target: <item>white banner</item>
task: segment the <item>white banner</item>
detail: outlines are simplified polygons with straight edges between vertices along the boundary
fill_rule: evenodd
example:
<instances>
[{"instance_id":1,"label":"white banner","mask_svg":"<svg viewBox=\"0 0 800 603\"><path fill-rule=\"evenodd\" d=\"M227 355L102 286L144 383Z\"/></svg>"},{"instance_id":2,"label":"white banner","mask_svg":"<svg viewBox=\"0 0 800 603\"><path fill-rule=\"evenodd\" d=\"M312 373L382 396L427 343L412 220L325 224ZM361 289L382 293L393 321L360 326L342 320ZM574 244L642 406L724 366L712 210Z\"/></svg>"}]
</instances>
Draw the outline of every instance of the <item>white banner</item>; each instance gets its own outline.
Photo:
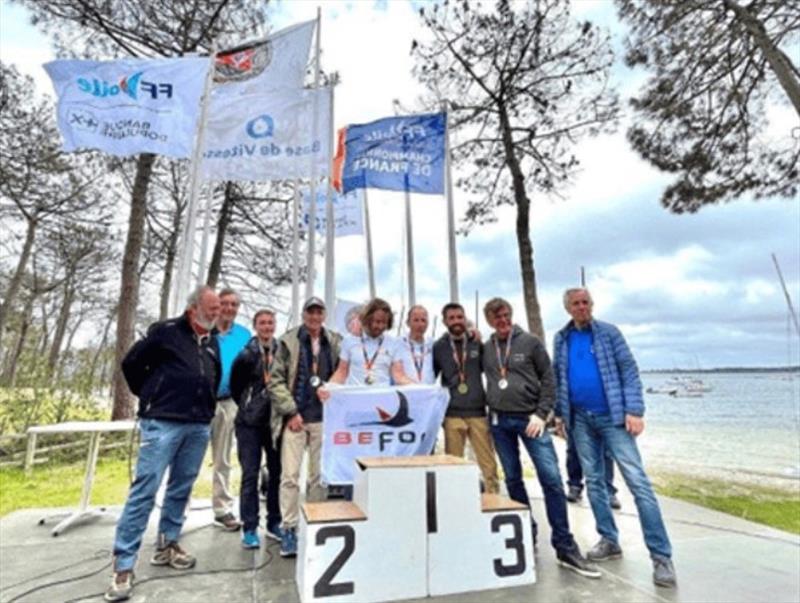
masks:
<instances>
[{"instance_id":1,"label":"white banner","mask_svg":"<svg viewBox=\"0 0 800 603\"><path fill-rule=\"evenodd\" d=\"M277 88L297 89L302 88L307 67L310 48L316 21L312 20L291 26L274 33L266 39L243 45L234 49L217 53L215 76L215 87L212 93L212 97L222 96L228 98L245 94L258 93Z\"/></svg>"},{"instance_id":2,"label":"white banner","mask_svg":"<svg viewBox=\"0 0 800 603\"><path fill-rule=\"evenodd\" d=\"M354 481L355 458L366 456L409 456L431 454L449 401L449 393L446 388L429 385L418 385L398 387L339 387L329 385L331 396L323 407L322 481L327 484L348 484Z\"/></svg>"},{"instance_id":3,"label":"white banner","mask_svg":"<svg viewBox=\"0 0 800 603\"><path fill-rule=\"evenodd\" d=\"M335 237L363 234L363 189L358 189L342 195L333 190L333 204L335 228ZM316 229L318 233L325 237L327 230L326 208L327 204L327 186L317 188ZM304 211L300 224L300 229L307 232L310 219L310 206L311 198L310 191L305 191L303 195L304 201Z\"/></svg>"},{"instance_id":4,"label":"white banner","mask_svg":"<svg viewBox=\"0 0 800 603\"><path fill-rule=\"evenodd\" d=\"M310 177L312 159L316 164L318 177L328 175L330 164L330 91L327 87L318 89L278 90L267 93L230 98L212 97L207 118L201 175L206 180L266 181ZM317 137L313 136L313 115L315 95L317 99L318 122Z\"/></svg>"},{"instance_id":5,"label":"white banner","mask_svg":"<svg viewBox=\"0 0 800 603\"><path fill-rule=\"evenodd\" d=\"M80 149L98 149L117 156L126 156L147 152L184 159L191 155L206 73L210 66L208 58L174 58L157 60L131 59L108 61L58 60L43 65L51 79L58 99L57 108L58 126L63 138L65 152Z\"/></svg>"}]
</instances>

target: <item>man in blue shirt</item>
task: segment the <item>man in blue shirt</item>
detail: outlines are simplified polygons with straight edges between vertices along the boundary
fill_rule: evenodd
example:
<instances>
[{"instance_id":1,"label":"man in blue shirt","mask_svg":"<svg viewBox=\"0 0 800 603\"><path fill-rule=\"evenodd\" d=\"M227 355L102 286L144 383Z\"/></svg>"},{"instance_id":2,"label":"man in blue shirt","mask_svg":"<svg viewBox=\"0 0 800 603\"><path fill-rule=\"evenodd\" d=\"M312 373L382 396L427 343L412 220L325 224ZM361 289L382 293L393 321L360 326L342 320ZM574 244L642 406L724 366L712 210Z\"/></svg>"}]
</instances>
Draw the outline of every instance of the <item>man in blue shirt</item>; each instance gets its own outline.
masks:
<instances>
[{"instance_id":1,"label":"man in blue shirt","mask_svg":"<svg viewBox=\"0 0 800 603\"><path fill-rule=\"evenodd\" d=\"M644 403L637 365L619 329L613 325L592 319L593 302L586 288L567 289L564 295L564 306L573 319L554 337L554 370L556 382L556 401L557 429L564 435L564 429L571 431L586 479L589 500L601 539L586 555L592 562L620 558L622 553L606 487L604 449L608 451L619 467L626 483L634 497L645 541L653 562L653 580L657 586L674 587L677 581L671 558L671 546L656 497L644 469L635 439L644 429Z\"/></svg>"},{"instance_id":2,"label":"man in blue shirt","mask_svg":"<svg viewBox=\"0 0 800 603\"><path fill-rule=\"evenodd\" d=\"M238 531L241 525L233 512L234 498L230 488L231 452L235 427L234 423L237 411L237 406L231 395L230 384L231 371L234 360L251 338L251 333L247 328L234 322L240 306L240 297L234 290L227 288L219 292L220 306L220 313L217 324L222 374L217 393L217 406L215 415L211 425L211 446L213 462L212 493L212 506L214 514L214 525L229 531Z\"/></svg>"}]
</instances>

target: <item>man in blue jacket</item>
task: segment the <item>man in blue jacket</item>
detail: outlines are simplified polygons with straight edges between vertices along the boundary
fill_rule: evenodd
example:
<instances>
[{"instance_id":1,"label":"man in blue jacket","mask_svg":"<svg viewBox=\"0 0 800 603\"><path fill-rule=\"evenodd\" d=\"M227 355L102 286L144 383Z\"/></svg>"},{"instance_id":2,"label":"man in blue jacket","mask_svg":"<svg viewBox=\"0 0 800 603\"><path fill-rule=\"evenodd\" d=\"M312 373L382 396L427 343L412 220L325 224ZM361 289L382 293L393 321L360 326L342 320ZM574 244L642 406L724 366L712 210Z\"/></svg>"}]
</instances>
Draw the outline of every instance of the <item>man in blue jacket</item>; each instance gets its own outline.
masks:
<instances>
[{"instance_id":1,"label":"man in blue jacket","mask_svg":"<svg viewBox=\"0 0 800 603\"><path fill-rule=\"evenodd\" d=\"M139 399L138 415L141 439L135 475L123 512L117 524L114 543L113 580L105 595L106 601L121 601L129 598L132 591L133 571L144 532L164 475L169 468L169 478L161 510L156 550L150 564L184 570L194 567L196 559L178 544L186 506L208 444L210 423L215 414L216 394L221 372L219 349L214 330L220 307L219 298L210 287L200 287L190 296L186 311L182 316L151 325L146 336L132 347L122 362L122 370L130 389Z\"/></svg>"},{"instance_id":2,"label":"man in blue jacket","mask_svg":"<svg viewBox=\"0 0 800 603\"><path fill-rule=\"evenodd\" d=\"M557 428L563 435L564 429L571 431L586 479L589 500L601 539L586 555L591 561L602 561L622 557L622 552L606 486L604 449L608 450L618 465L625 481L634 497L646 543L653 561L655 585L673 588L676 584L675 570L671 560L671 546L656 497L644 469L635 439L644 429L644 404L637 364L617 326L592 319L593 302L589 291L585 287L566 290L563 302L572 319L554 338L554 366L557 404Z\"/></svg>"}]
</instances>

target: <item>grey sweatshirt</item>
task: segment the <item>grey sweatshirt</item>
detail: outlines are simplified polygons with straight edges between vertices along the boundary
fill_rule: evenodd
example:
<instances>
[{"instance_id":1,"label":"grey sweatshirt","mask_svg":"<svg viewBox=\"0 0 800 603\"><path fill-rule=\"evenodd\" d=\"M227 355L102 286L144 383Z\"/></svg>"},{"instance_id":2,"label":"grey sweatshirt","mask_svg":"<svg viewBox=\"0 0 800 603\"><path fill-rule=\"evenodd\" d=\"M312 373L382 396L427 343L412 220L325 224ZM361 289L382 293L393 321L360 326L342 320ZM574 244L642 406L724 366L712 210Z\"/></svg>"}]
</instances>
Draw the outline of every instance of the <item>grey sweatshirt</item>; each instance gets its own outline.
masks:
<instances>
[{"instance_id":1,"label":"grey sweatshirt","mask_svg":"<svg viewBox=\"0 0 800 603\"><path fill-rule=\"evenodd\" d=\"M536 414L545 421L553 408L555 396L554 377L550 360L543 344L538 338L522 330L518 325L514 325L511 332L511 345L506 378L509 384L505 390L501 390L498 385L501 375L495 344L499 345L501 362L505 353L505 342L497 342L494 333L483 347L483 365L487 380L487 402L492 411L525 415Z\"/></svg>"}]
</instances>

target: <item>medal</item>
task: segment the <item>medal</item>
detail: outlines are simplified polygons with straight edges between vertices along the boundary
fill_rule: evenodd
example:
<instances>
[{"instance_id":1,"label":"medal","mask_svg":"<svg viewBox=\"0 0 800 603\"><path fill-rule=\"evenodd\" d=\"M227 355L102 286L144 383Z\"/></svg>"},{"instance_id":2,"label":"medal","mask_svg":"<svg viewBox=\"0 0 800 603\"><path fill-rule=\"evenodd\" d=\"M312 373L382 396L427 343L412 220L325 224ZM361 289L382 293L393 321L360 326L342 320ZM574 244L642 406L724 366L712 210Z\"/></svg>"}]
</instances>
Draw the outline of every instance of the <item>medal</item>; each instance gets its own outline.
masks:
<instances>
[{"instance_id":1,"label":"medal","mask_svg":"<svg viewBox=\"0 0 800 603\"><path fill-rule=\"evenodd\" d=\"M495 349L498 366L501 378L499 379L498 384L499 389L504 390L508 388L509 383L507 379L508 367L511 345L511 334L509 334L505 347L505 349L502 359L498 341L495 335L492 336L492 341Z\"/></svg>"},{"instance_id":2,"label":"medal","mask_svg":"<svg viewBox=\"0 0 800 603\"><path fill-rule=\"evenodd\" d=\"M310 385L315 388L320 386L322 382L321 378L317 375L313 375L309 380Z\"/></svg>"},{"instance_id":3,"label":"medal","mask_svg":"<svg viewBox=\"0 0 800 603\"><path fill-rule=\"evenodd\" d=\"M466 382L466 362L468 341L465 336L462 340L462 350L460 355L458 354L457 347L452 336L449 338L454 360L458 369L459 383L457 390L459 394L465 394L468 392L469 388Z\"/></svg>"},{"instance_id":4,"label":"medal","mask_svg":"<svg viewBox=\"0 0 800 603\"><path fill-rule=\"evenodd\" d=\"M462 382L458 385L457 389L458 393L462 394L463 395L468 393L469 389L469 388L467 384Z\"/></svg>"},{"instance_id":5,"label":"medal","mask_svg":"<svg viewBox=\"0 0 800 603\"><path fill-rule=\"evenodd\" d=\"M507 389L508 385L508 380L504 378L501 378L498 382L498 387L502 390L503 390Z\"/></svg>"},{"instance_id":6,"label":"medal","mask_svg":"<svg viewBox=\"0 0 800 603\"><path fill-rule=\"evenodd\" d=\"M375 381L374 375L371 372L366 375L365 379L365 383L368 385L372 385Z\"/></svg>"},{"instance_id":7,"label":"medal","mask_svg":"<svg viewBox=\"0 0 800 603\"><path fill-rule=\"evenodd\" d=\"M421 384L423 380L424 363L427 350L424 341L421 346L421 357L416 354L414 342L410 338L410 337L406 338L412 358L417 374L418 379L416 380Z\"/></svg>"},{"instance_id":8,"label":"medal","mask_svg":"<svg viewBox=\"0 0 800 603\"><path fill-rule=\"evenodd\" d=\"M371 358L368 358L366 348L366 341L363 335L361 337L362 349L362 353L364 361L364 365L367 372L365 379L365 383L368 385L375 383L375 377L372 368L376 359L382 350L383 339L382 335L378 340L378 346Z\"/></svg>"}]
</instances>

